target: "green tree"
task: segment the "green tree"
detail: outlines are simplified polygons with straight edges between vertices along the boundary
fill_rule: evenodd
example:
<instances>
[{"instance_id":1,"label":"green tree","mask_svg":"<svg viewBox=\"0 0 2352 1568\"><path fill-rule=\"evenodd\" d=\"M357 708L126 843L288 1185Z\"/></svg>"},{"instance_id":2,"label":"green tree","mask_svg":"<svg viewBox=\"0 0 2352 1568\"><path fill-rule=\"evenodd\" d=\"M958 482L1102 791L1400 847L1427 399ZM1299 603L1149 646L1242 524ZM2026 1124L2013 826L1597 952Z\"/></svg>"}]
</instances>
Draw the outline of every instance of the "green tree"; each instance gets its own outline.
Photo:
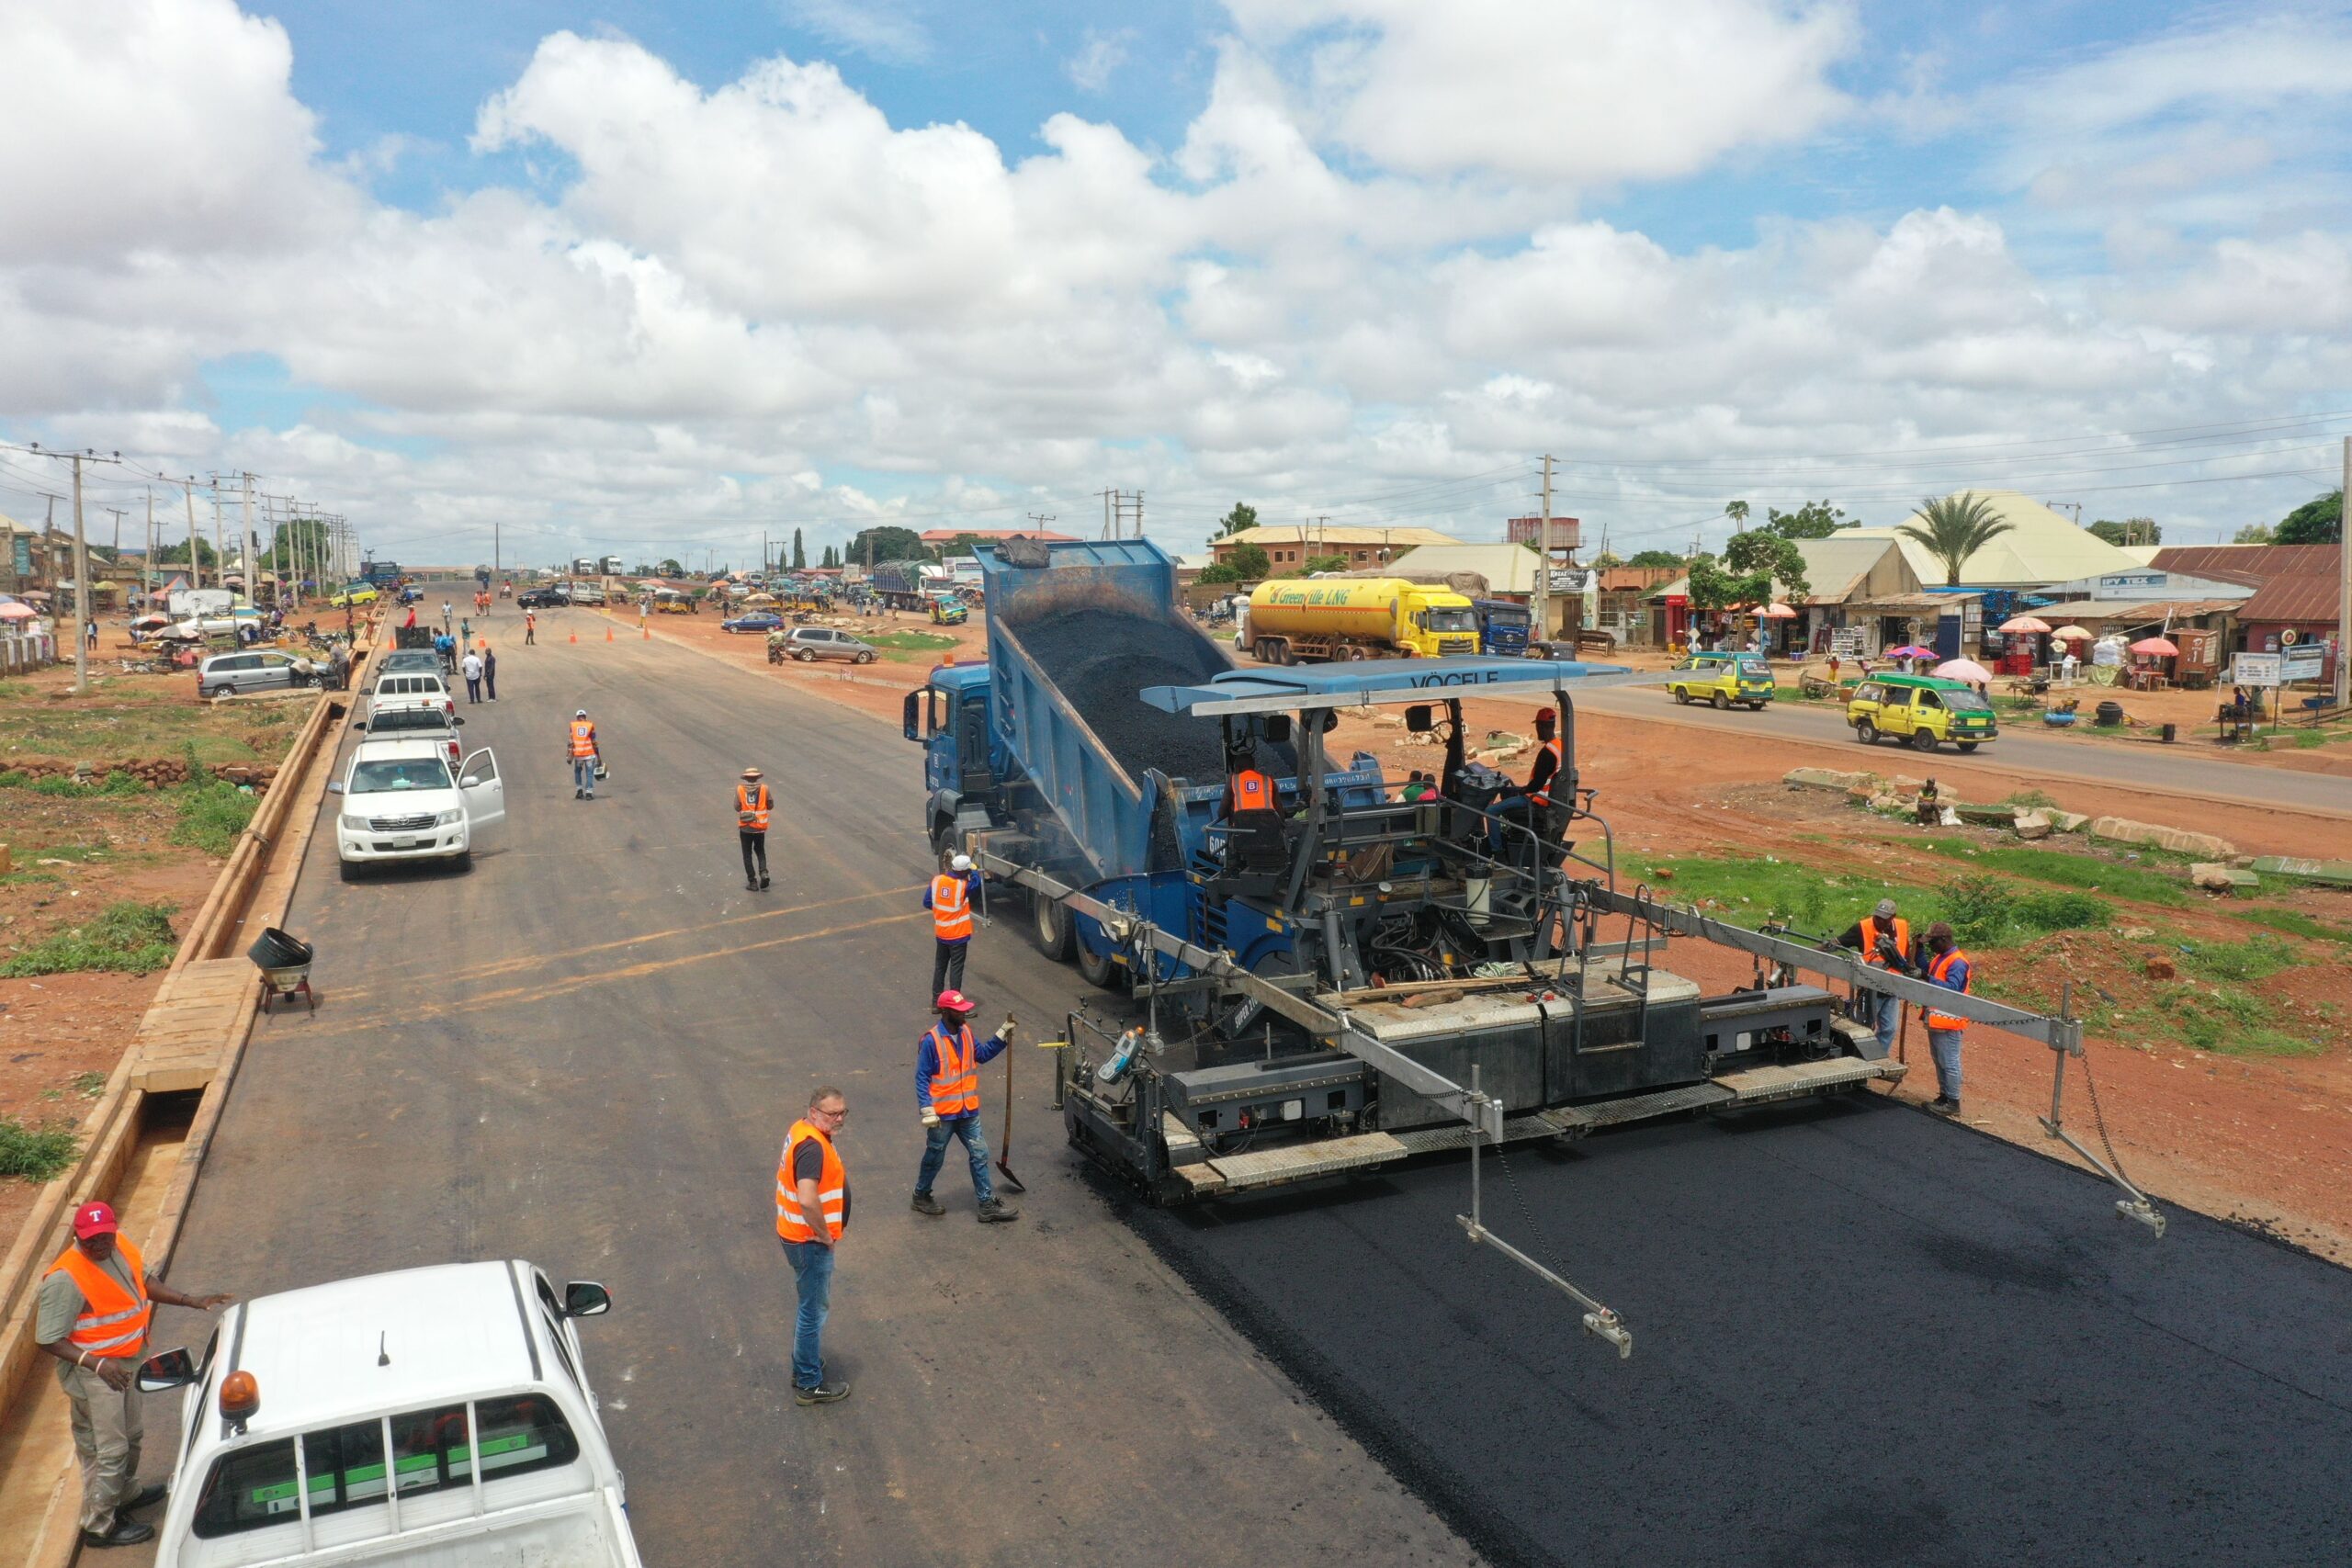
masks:
<instances>
[{"instance_id":1,"label":"green tree","mask_svg":"<svg viewBox=\"0 0 2352 1568\"><path fill-rule=\"evenodd\" d=\"M2276 542L2277 530L2274 525L2267 524L2251 524L2242 526L2233 536L2232 543L2245 545L2268 545Z\"/></svg>"},{"instance_id":2,"label":"green tree","mask_svg":"<svg viewBox=\"0 0 2352 1568\"><path fill-rule=\"evenodd\" d=\"M1254 527L1258 525L1258 513L1255 508L1244 502L1237 502L1222 521L1216 537L1230 536Z\"/></svg>"},{"instance_id":3,"label":"green tree","mask_svg":"<svg viewBox=\"0 0 2352 1568\"><path fill-rule=\"evenodd\" d=\"M1689 563L1689 594L1691 605L1697 609L1718 610L1758 602L1770 592L1770 575L1727 572L1713 553L1702 553Z\"/></svg>"},{"instance_id":4,"label":"green tree","mask_svg":"<svg viewBox=\"0 0 2352 1568\"><path fill-rule=\"evenodd\" d=\"M317 572L317 563L327 559L327 525L318 519L289 519L278 525L273 540L262 554L262 565L265 570L290 574L299 561L306 570ZM185 558L185 547L180 554Z\"/></svg>"},{"instance_id":5,"label":"green tree","mask_svg":"<svg viewBox=\"0 0 2352 1568\"><path fill-rule=\"evenodd\" d=\"M1652 548L1638 552L1624 564L1636 568L1680 568L1684 563L1684 558L1676 552L1658 548Z\"/></svg>"},{"instance_id":6,"label":"green tree","mask_svg":"<svg viewBox=\"0 0 2352 1568\"><path fill-rule=\"evenodd\" d=\"M2119 521L2102 519L2090 524L2085 531L2114 546L2154 546L2161 543L2161 527L2152 519L2143 516Z\"/></svg>"},{"instance_id":7,"label":"green tree","mask_svg":"<svg viewBox=\"0 0 2352 1568\"><path fill-rule=\"evenodd\" d=\"M1345 570L1349 563L1345 555L1327 555L1308 558L1303 560L1295 575L1306 576L1320 572L1334 572Z\"/></svg>"},{"instance_id":8,"label":"green tree","mask_svg":"<svg viewBox=\"0 0 2352 1568\"><path fill-rule=\"evenodd\" d=\"M2341 542L2343 491L2339 489L2316 498L2290 513L2277 526L2274 542L2282 545L2324 544Z\"/></svg>"},{"instance_id":9,"label":"green tree","mask_svg":"<svg viewBox=\"0 0 2352 1568\"><path fill-rule=\"evenodd\" d=\"M157 564L164 566L187 566L189 559L189 544L184 539L178 542L161 545L156 553ZM209 541L198 537L195 544L198 564L209 573L217 570L218 558Z\"/></svg>"},{"instance_id":10,"label":"green tree","mask_svg":"<svg viewBox=\"0 0 2352 1568\"><path fill-rule=\"evenodd\" d=\"M1776 508L1768 508L1767 530L1787 539L1826 539L1841 528L1859 525L1854 522L1847 520L1841 509L1834 507L1826 500L1806 502L1793 512L1784 513Z\"/></svg>"},{"instance_id":11,"label":"green tree","mask_svg":"<svg viewBox=\"0 0 2352 1568\"><path fill-rule=\"evenodd\" d=\"M1960 586L1963 565L1972 555L2000 536L2012 530L2013 525L1996 515L1989 500L1968 491L1956 495L1922 501L1917 520L1898 526L1897 534L1921 544L1947 570L1947 586Z\"/></svg>"},{"instance_id":12,"label":"green tree","mask_svg":"<svg viewBox=\"0 0 2352 1568\"><path fill-rule=\"evenodd\" d=\"M1690 564L1690 595L1694 607L1712 610L1764 605L1771 601L1776 590L1797 601L1810 595L1810 585L1805 576L1802 554L1793 542L1764 527L1735 534L1727 542L1720 561L1713 555L1701 555Z\"/></svg>"},{"instance_id":13,"label":"green tree","mask_svg":"<svg viewBox=\"0 0 2352 1568\"><path fill-rule=\"evenodd\" d=\"M1743 530L1750 512L1749 503L1744 500L1736 500L1725 503L1723 513Z\"/></svg>"},{"instance_id":14,"label":"green tree","mask_svg":"<svg viewBox=\"0 0 2352 1568\"><path fill-rule=\"evenodd\" d=\"M1243 580L1238 568L1229 562L1214 561L1196 574L1195 581L1202 583L1219 584L1238 582Z\"/></svg>"},{"instance_id":15,"label":"green tree","mask_svg":"<svg viewBox=\"0 0 2352 1568\"><path fill-rule=\"evenodd\" d=\"M1594 557L1589 564L1595 570L1605 570L1619 567L1625 564L1623 558L1611 551L1604 550Z\"/></svg>"},{"instance_id":16,"label":"green tree","mask_svg":"<svg viewBox=\"0 0 2352 1568\"><path fill-rule=\"evenodd\" d=\"M808 564L802 531L799 527L796 527L793 533L792 545L792 568L796 570L805 570Z\"/></svg>"},{"instance_id":17,"label":"green tree","mask_svg":"<svg viewBox=\"0 0 2352 1568\"><path fill-rule=\"evenodd\" d=\"M1260 581L1271 574L1271 562L1265 549L1253 544L1242 544L1232 547L1226 563L1233 572L1231 581Z\"/></svg>"},{"instance_id":18,"label":"green tree","mask_svg":"<svg viewBox=\"0 0 2352 1568\"><path fill-rule=\"evenodd\" d=\"M867 560L867 551L870 545L874 563L910 560L929 560L930 552L914 530L894 525L876 525L860 531L849 543L845 558L862 564Z\"/></svg>"},{"instance_id":19,"label":"green tree","mask_svg":"<svg viewBox=\"0 0 2352 1568\"><path fill-rule=\"evenodd\" d=\"M658 563L655 574L667 578L676 578L684 575L684 568L675 558L666 558Z\"/></svg>"}]
</instances>

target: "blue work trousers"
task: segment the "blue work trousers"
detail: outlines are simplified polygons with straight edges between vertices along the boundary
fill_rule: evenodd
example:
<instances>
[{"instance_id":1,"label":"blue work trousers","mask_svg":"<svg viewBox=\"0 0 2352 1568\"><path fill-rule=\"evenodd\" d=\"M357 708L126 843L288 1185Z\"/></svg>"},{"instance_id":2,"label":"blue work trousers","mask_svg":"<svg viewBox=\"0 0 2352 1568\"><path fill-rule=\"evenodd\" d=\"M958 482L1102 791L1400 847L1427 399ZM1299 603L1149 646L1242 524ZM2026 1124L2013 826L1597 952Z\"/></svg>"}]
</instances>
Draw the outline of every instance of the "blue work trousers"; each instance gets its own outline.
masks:
<instances>
[{"instance_id":1,"label":"blue work trousers","mask_svg":"<svg viewBox=\"0 0 2352 1568\"><path fill-rule=\"evenodd\" d=\"M576 789L593 796L595 781L595 759L593 755L588 757L572 758L572 768Z\"/></svg>"},{"instance_id":2,"label":"blue work trousers","mask_svg":"<svg viewBox=\"0 0 2352 1568\"><path fill-rule=\"evenodd\" d=\"M1956 1103L1960 1100L1962 1089L1962 1031L1929 1029L1928 1034L1938 1081L1939 1098Z\"/></svg>"},{"instance_id":3,"label":"blue work trousers","mask_svg":"<svg viewBox=\"0 0 2352 1568\"><path fill-rule=\"evenodd\" d=\"M815 1388L822 1382L821 1331L828 1316L835 1258L835 1247L813 1241L801 1243L783 1241L781 1247L797 1277L797 1307L792 1363L793 1382L797 1388Z\"/></svg>"},{"instance_id":4,"label":"blue work trousers","mask_svg":"<svg viewBox=\"0 0 2352 1568\"><path fill-rule=\"evenodd\" d=\"M928 1194L943 1165L950 1138L961 1138L967 1148L977 1201L985 1205L994 1197L988 1145L978 1111L961 1116L944 1119L927 1129L927 1144L919 1172L917 1191Z\"/></svg>"},{"instance_id":5,"label":"blue work trousers","mask_svg":"<svg viewBox=\"0 0 2352 1568\"><path fill-rule=\"evenodd\" d=\"M1871 999L1874 1004L1874 1031L1883 1053L1891 1054L1896 1043L1902 1005L1901 999L1892 995L1877 994Z\"/></svg>"}]
</instances>

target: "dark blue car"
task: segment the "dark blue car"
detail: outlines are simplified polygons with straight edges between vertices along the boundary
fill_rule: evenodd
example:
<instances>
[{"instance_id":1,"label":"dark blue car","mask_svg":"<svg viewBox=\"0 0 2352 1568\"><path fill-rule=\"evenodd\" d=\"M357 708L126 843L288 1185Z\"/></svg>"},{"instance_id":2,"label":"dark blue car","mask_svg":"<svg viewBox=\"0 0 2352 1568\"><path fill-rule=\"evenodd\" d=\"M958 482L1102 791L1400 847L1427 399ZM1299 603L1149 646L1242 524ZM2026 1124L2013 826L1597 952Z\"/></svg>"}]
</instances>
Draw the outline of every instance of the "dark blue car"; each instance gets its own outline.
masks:
<instances>
[{"instance_id":1,"label":"dark blue car","mask_svg":"<svg viewBox=\"0 0 2352 1568\"><path fill-rule=\"evenodd\" d=\"M771 611L758 610L722 621L721 631L741 633L765 633L778 629L786 624L782 615Z\"/></svg>"}]
</instances>

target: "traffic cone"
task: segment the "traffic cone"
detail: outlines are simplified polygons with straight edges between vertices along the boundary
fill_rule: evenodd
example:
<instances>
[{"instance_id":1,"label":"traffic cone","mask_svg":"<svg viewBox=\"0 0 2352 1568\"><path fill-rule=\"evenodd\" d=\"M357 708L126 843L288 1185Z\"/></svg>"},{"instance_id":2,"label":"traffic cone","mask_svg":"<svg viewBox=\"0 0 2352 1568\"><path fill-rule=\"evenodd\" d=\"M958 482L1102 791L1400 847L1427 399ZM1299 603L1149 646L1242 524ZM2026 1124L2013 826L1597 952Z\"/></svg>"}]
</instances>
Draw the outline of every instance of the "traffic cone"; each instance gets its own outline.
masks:
<instances>
[{"instance_id":1,"label":"traffic cone","mask_svg":"<svg viewBox=\"0 0 2352 1568\"><path fill-rule=\"evenodd\" d=\"M614 641L613 628L608 625L606 628L606 640L608 644Z\"/></svg>"},{"instance_id":2,"label":"traffic cone","mask_svg":"<svg viewBox=\"0 0 2352 1568\"><path fill-rule=\"evenodd\" d=\"M571 633L569 641L576 646L578 640L576 630L574 630Z\"/></svg>"},{"instance_id":3,"label":"traffic cone","mask_svg":"<svg viewBox=\"0 0 2352 1568\"><path fill-rule=\"evenodd\" d=\"M640 626L641 635L642 640L650 640L650 628L643 626Z\"/></svg>"}]
</instances>

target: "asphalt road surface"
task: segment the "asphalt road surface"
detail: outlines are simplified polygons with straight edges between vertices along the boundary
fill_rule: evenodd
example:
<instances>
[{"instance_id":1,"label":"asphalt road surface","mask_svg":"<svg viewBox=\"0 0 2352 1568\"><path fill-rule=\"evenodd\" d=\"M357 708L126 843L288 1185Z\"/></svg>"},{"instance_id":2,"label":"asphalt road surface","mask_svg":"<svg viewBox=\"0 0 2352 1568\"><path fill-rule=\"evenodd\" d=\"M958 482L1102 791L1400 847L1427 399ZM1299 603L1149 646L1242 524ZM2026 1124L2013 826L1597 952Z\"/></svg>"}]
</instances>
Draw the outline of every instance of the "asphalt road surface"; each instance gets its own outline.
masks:
<instances>
[{"instance_id":1,"label":"asphalt road surface","mask_svg":"<svg viewBox=\"0 0 2352 1568\"><path fill-rule=\"evenodd\" d=\"M514 1256L613 1288L616 1310L581 1329L649 1564L1045 1564L1469 1563L1475 1555L1203 1303L1080 1179L1046 1110L1045 1054L1016 1046L1023 1083L1012 1162L1031 1188L1020 1224L980 1227L959 1149L936 1188L949 1215L928 1221L907 1210L922 1142L910 1086L931 965L919 756L893 727L576 610L541 613L538 648L522 648L519 615L505 604L491 619L501 701L460 709L468 749L492 747L506 780L507 837L464 874L419 870L340 885L330 829L314 836L288 927L318 946L319 1011L265 1020L243 1059L172 1274L247 1294L427 1262ZM853 1112L842 1144L854 1199L828 1336L829 1371L854 1386L839 1406L797 1408L788 1387L793 1284L773 1233L773 1174L785 1130L820 1081L845 1088ZM992 1026L1011 1006L1036 1039L1054 1037L1078 984L1003 920L979 932L967 982ZM743 889L729 792L744 764L763 766L777 794L770 892ZM595 716L614 775L592 803L572 801L562 729L576 705ZM1003 1075L996 1063L982 1073L990 1139L1001 1134ZM152 1415L149 1474L168 1472L167 1417ZM158 1343L198 1331L168 1312Z\"/></svg>"},{"instance_id":2,"label":"asphalt road surface","mask_svg":"<svg viewBox=\"0 0 2352 1568\"><path fill-rule=\"evenodd\" d=\"M2030 1153L1875 1097L1596 1137L1569 1153L1523 1152L1486 1164L1486 1223L1621 1313L1636 1337L1630 1362L1582 1331L1573 1304L1497 1255L1471 1250L1453 1218L1469 1208L1464 1161L1358 1182L1351 1191L1136 1216L1153 1241L1301 1382L1498 1562L2002 1568L2014 1564L2340 1564L2352 1559L2352 1275L2278 1245L2175 1209L2163 1240L2114 1213L2108 1186Z\"/></svg>"},{"instance_id":3,"label":"asphalt road surface","mask_svg":"<svg viewBox=\"0 0 2352 1568\"><path fill-rule=\"evenodd\" d=\"M1996 739L1970 759L1940 747L1931 765L1939 774L1963 773L1976 764L2127 787L2182 793L2237 803L2343 816L2352 812L2352 790L2342 776L2221 761L2208 743L2128 748L2100 741L2057 738L2007 723ZM1884 740L1876 749L1860 746L1838 708L1777 702L1761 712L1675 705L1661 687L1587 692L1576 699L1580 711L1681 723L1736 734L1831 743L1854 753L1849 767L1919 773L1929 759Z\"/></svg>"},{"instance_id":4,"label":"asphalt road surface","mask_svg":"<svg viewBox=\"0 0 2352 1568\"><path fill-rule=\"evenodd\" d=\"M1859 1106L1623 1134L1562 1156L1512 1156L1533 1214L1518 1218L1498 1172L1489 1219L1624 1312L1641 1348L1621 1365L1551 1295L1454 1229L1466 1182L1458 1162L1204 1214L1136 1212L1076 1163L1043 1108L1043 1055L1016 1047L1021 1224L978 1227L960 1165L942 1177L943 1221L906 1212L919 1142L909 1084L930 966L917 755L890 727L763 678L575 612L543 613L534 649L506 606L492 618L503 701L459 710L506 776L507 834L464 874L418 871L338 884L330 831L314 838L289 927L317 944L321 1010L262 1023L229 1100L173 1269L175 1279L248 1294L428 1261L516 1256L613 1287L618 1306L582 1332L649 1563L1445 1563L1522 1561L1841 1563L2340 1562L2352 1393L2345 1274L2183 1214L2164 1242L2113 1217L2102 1189L2025 1154L1894 1108ZM774 1242L771 1179L782 1133L816 1082L847 1089L853 1210L828 1347L854 1397L815 1411L789 1400L790 1278ZM1046 966L1010 918L980 931L967 987L1046 1038L1080 992L1074 972ZM742 889L728 790L746 762L765 768L779 797L772 892ZM597 718L615 775L593 804L571 801L560 735L575 705ZM155 1413L147 1472L164 1472L170 1421ZM991 1138L1001 1132L1002 1077L982 1074ZM159 1342L198 1331L167 1311Z\"/></svg>"}]
</instances>

